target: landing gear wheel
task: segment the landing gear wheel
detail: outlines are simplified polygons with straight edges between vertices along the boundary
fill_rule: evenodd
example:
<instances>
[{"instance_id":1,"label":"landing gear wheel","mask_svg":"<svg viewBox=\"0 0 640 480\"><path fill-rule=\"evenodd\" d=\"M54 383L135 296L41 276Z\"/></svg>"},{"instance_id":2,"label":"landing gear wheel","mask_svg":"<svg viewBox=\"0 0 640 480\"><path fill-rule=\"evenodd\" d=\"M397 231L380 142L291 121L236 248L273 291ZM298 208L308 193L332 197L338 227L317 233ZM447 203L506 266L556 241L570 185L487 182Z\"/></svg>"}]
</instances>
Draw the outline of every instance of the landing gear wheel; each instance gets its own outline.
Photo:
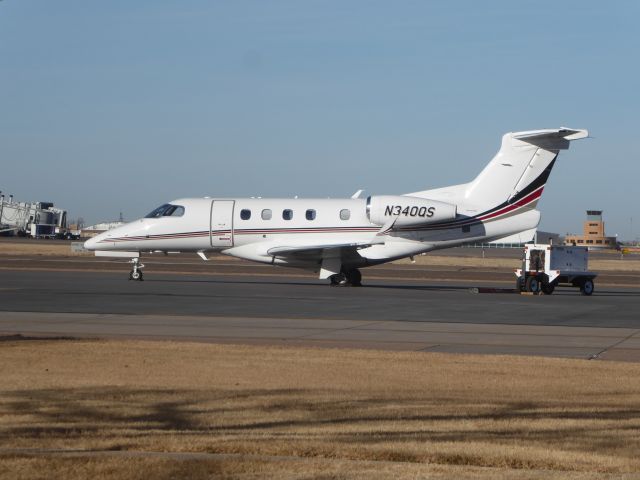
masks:
<instances>
[{"instance_id":1,"label":"landing gear wheel","mask_svg":"<svg viewBox=\"0 0 640 480\"><path fill-rule=\"evenodd\" d=\"M556 286L552 283L543 282L541 286L542 292L546 295L551 295L554 291L555 287Z\"/></svg>"},{"instance_id":2,"label":"landing gear wheel","mask_svg":"<svg viewBox=\"0 0 640 480\"><path fill-rule=\"evenodd\" d=\"M583 295L589 296L593 293L594 289L594 282L590 279L585 279L581 284L580 286L580 290Z\"/></svg>"},{"instance_id":3,"label":"landing gear wheel","mask_svg":"<svg viewBox=\"0 0 640 480\"><path fill-rule=\"evenodd\" d=\"M345 275L349 284L351 284L351 286L360 286L363 284L361 283L362 277L361 272L357 269L353 269L345 272Z\"/></svg>"},{"instance_id":4,"label":"landing gear wheel","mask_svg":"<svg viewBox=\"0 0 640 480\"><path fill-rule=\"evenodd\" d=\"M129 280L143 281L143 274L142 270L144 267L139 258L134 258L129 262L133 265L129 276Z\"/></svg>"},{"instance_id":5,"label":"landing gear wheel","mask_svg":"<svg viewBox=\"0 0 640 480\"><path fill-rule=\"evenodd\" d=\"M540 288L541 282L536 277L532 276L526 279L525 287L526 291L537 294L540 290Z\"/></svg>"},{"instance_id":6,"label":"landing gear wheel","mask_svg":"<svg viewBox=\"0 0 640 480\"><path fill-rule=\"evenodd\" d=\"M131 280L143 281L143 275L142 271L138 271L140 270L136 271L131 271L129 277L130 281Z\"/></svg>"},{"instance_id":7,"label":"landing gear wheel","mask_svg":"<svg viewBox=\"0 0 640 480\"><path fill-rule=\"evenodd\" d=\"M332 286L362 286L361 281L362 277L360 271L357 269L353 269L349 270L343 271L341 273L332 275L329 278L330 282Z\"/></svg>"}]
</instances>

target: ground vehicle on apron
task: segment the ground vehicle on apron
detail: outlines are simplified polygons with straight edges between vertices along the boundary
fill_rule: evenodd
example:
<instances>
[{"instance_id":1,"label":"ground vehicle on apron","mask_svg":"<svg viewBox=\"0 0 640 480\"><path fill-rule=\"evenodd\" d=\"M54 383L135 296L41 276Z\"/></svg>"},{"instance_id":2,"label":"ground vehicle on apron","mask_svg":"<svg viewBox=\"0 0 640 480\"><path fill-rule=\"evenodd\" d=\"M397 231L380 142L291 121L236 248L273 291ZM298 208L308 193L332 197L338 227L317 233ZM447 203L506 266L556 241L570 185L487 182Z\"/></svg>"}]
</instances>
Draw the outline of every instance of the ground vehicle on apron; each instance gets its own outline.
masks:
<instances>
[{"instance_id":1,"label":"ground vehicle on apron","mask_svg":"<svg viewBox=\"0 0 640 480\"><path fill-rule=\"evenodd\" d=\"M546 244L527 244L523 252L523 263L521 268L515 270L516 279L516 290L522 292L552 294L556 286L560 285L578 287L583 295L591 295L594 290L594 279L598 274L588 270L588 247L565 246Z\"/></svg>"}]
</instances>

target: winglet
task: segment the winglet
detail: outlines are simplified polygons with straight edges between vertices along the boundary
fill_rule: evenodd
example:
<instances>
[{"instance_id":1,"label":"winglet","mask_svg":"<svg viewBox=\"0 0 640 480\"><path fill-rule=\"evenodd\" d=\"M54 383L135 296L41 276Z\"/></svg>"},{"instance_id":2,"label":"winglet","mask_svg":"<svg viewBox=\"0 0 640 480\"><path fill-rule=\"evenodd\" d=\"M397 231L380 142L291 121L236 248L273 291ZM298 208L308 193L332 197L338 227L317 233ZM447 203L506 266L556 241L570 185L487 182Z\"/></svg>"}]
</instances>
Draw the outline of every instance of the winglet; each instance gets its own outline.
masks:
<instances>
[{"instance_id":1,"label":"winglet","mask_svg":"<svg viewBox=\"0 0 640 480\"><path fill-rule=\"evenodd\" d=\"M356 199L359 198L363 191L364 190L360 189L358 191L354 193L351 197L352 199Z\"/></svg>"}]
</instances>

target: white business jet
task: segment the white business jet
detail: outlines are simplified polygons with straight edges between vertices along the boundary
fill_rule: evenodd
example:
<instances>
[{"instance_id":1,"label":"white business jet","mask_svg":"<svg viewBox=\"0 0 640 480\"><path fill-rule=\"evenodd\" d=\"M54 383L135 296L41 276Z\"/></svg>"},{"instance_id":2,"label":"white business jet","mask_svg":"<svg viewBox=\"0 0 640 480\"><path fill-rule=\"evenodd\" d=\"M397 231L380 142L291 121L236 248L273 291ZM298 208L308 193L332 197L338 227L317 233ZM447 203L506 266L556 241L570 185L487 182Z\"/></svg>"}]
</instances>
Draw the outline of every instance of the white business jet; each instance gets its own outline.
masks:
<instances>
[{"instance_id":1,"label":"white business jet","mask_svg":"<svg viewBox=\"0 0 640 480\"><path fill-rule=\"evenodd\" d=\"M559 151L568 148L570 141L588 137L587 130L562 128L510 133L503 135L501 149L475 179L468 183L396 196L384 195L359 198L361 191L346 199L189 198L176 200L158 207L145 217L101 234L85 242L85 247L98 255L130 258L133 265L129 279L143 280L141 253L195 252L206 261L208 253L214 252L263 263L308 269L318 272L321 279L329 279L332 285L361 285L360 269L434 250L458 246L465 243L494 241L520 234L520 241L530 241L540 220L540 213L536 207Z\"/></svg>"}]
</instances>

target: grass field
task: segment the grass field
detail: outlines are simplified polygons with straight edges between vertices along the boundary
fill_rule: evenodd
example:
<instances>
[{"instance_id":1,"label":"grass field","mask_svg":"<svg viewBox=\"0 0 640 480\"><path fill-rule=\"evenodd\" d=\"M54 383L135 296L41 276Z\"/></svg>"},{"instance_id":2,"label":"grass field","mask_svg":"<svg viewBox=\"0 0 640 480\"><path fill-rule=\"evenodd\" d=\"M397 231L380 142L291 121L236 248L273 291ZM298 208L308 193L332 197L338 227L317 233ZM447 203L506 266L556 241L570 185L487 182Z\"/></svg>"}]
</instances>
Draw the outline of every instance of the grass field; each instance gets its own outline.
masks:
<instances>
[{"instance_id":1,"label":"grass field","mask_svg":"<svg viewBox=\"0 0 640 480\"><path fill-rule=\"evenodd\" d=\"M410 352L391 352L129 341L10 340L0 342L0 478L375 478L635 478L640 469L640 364L522 357L452 355ZM66 457L49 449L67 450Z\"/></svg>"},{"instance_id":2,"label":"grass field","mask_svg":"<svg viewBox=\"0 0 640 480\"><path fill-rule=\"evenodd\" d=\"M76 256L80 255L87 256L93 256L93 252L72 252L70 243L56 240L35 240L19 242L13 242L9 240L0 241L0 255L31 255L54 256Z\"/></svg>"}]
</instances>

